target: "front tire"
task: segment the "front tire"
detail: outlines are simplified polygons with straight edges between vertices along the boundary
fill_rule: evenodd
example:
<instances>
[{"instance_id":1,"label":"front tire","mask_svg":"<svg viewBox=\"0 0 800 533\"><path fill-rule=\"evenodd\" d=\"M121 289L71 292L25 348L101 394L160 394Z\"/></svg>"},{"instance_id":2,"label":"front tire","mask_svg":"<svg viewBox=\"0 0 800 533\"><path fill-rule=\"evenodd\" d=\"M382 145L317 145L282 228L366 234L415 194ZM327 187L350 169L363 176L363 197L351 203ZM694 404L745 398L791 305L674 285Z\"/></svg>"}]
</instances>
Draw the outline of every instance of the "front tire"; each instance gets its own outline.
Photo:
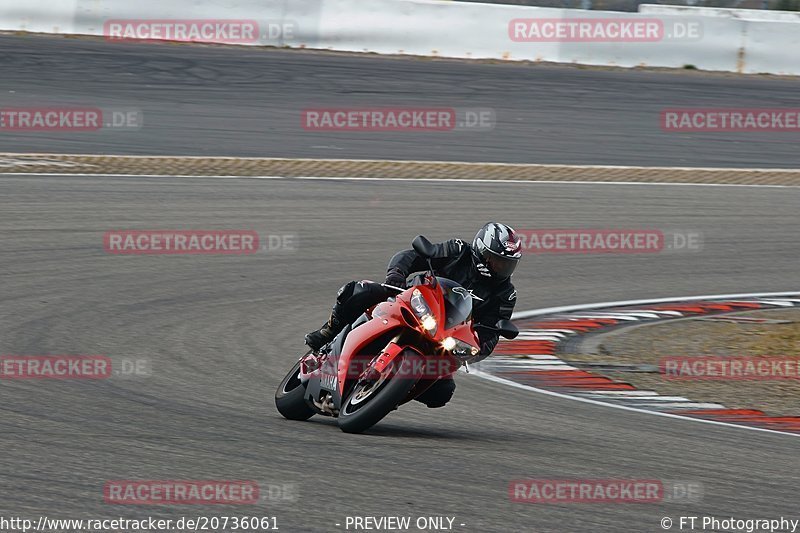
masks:
<instances>
[{"instance_id":1,"label":"front tire","mask_svg":"<svg viewBox=\"0 0 800 533\"><path fill-rule=\"evenodd\" d=\"M403 370L417 368L422 359L420 355L410 350L406 350L393 361L392 366L386 369L380 378L364 384L358 384L344 401L338 417L339 428L346 433L360 433L368 429L377 423L398 406L407 396L416 383L417 379L402 376L414 373Z\"/></svg>"},{"instance_id":2,"label":"front tire","mask_svg":"<svg viewBox=\"0 0 800 533\"><path fill-rule=\"evenodd\" d=\"M305 421L316 413L306 402L304 396L305 396L306 386L299 378L300 366L299 360L279 385L275 395L275 402L277 409L281 415L288 419L293 420Z\"/></svg>"}]
</instances>

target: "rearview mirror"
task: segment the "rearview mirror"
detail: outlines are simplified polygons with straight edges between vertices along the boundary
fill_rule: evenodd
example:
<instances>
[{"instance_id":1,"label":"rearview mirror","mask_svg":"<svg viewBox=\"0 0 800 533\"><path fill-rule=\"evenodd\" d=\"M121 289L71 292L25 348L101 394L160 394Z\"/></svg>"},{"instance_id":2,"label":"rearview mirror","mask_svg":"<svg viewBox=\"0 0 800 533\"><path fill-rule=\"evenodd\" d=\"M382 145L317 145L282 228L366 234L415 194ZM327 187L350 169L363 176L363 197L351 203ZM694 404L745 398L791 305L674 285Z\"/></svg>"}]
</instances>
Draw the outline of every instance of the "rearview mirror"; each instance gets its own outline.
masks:
<instances>
[{"instance_id":1,"label":"rearview mirror","mask_svg":"<svg viewBox=\"0 0 800 533\"><path fill-rule=\"evenodd\" d=\"M423 258L430 258L434 255L435 251L435 245L432 243L425 237L421 235L419 235L413 239L412 244L413 249Z\"/></svg>"},{"instance_id":2,"label":"rearview mirror","mask_svg":"<svg viewBox=\"0 0 800 533\"><path fill-rule=\"evenodd\" d=\"M509 320L503 319L499 320L496 326L497 330L501 336L507 339L512 339L516 338L519 332L518 328Z\"/></svg>"}]
</instances>

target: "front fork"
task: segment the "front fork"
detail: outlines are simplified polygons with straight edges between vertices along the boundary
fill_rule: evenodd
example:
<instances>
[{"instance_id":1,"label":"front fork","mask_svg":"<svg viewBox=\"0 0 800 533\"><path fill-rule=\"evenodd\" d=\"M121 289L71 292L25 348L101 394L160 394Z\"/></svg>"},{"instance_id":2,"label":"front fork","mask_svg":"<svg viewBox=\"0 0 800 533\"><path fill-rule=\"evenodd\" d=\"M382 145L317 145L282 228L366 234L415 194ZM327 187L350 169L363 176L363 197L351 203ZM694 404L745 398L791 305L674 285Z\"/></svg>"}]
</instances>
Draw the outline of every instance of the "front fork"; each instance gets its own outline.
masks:
<instances>
[{"instance_id":1,"label":"front fork","mask_svg":"<svg viewBox=\"0 0 800 533\"><path fill-rule=\"evenodd\" d=\"M398 345L395 341L391 341L384 349L371 363L368 367L367 371L373 370L379 374L383 373L385 370L397 357L404 349L402 346Z\"/></svg>"},{"instance_id":2,"label":"front fork","mask_svg":"<svg viewBox=\"0 0 800 533\"><path fill-rule=\"evenodd\" d=\"M379 355L375 357L365 370L359 377L359 382L370 379L377 379L405 349L409 349L414 351L420 355L425 357L421 352L412 346L402 346L397 344L396 339L389 343ZM411 377L418 379L437 379L453 373L462 365L466 366L466 364L451 356L447 357L436 358L437 362L447 362L447 371L437 372L445 369L441 366L435 367L436 375L427 375L427 370L423 369L411 369ZM425 358L427 362L430 359Z\"/></svg>"}]
</instances>

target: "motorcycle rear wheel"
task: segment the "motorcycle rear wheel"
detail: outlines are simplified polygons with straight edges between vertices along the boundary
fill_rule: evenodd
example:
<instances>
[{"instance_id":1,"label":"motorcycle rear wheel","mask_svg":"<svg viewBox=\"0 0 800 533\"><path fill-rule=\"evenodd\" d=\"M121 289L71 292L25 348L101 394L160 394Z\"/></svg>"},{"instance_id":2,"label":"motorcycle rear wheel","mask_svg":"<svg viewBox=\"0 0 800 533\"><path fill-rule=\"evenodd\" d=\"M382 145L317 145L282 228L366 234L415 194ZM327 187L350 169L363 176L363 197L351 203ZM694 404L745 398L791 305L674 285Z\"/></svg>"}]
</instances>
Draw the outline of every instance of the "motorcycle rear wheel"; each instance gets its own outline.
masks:
<instances>
[{"instance_id":1,"label":"motorcycle rear wheel","mask_svg":"<svg viewBox=\"0 0 800 533\"><path fill-rule=\"evenodd\" d=\"M278 387L275 396L275 402L277 409L281 415L288 419L302 421L307 420L316 413L306 402L304 397L306 388L305 384L299 379L300 365L299 360L282 381Z\"/></svg>"}]
</instances>

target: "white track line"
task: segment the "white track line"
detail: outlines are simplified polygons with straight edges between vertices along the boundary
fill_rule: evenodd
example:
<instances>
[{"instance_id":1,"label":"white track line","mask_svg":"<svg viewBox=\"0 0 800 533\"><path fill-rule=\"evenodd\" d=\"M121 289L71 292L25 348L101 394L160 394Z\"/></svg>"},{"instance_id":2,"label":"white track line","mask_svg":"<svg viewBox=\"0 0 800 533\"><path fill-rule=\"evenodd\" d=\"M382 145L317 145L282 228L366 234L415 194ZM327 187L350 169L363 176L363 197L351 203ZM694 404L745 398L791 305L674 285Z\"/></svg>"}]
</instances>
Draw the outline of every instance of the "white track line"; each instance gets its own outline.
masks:
<instances>
[{"instance_id":1,"label":"white track line","mask_svg":"<svg viewBox=\"0 0 800 533\"><path fill-rule=\"evenodd\" d=\"M491 381L520 389L555 397L617 409L682 420L697 422L761 432L800 437L800 434L779 431L769 429L704 419L675 414L649 410L580 397L541 389L502 378L477 370L472 370L469 374Z\"/></svg>"},{"instance_id":2,"label":"white track line","mask_svg":"<svg viewBox=\"0 0 800 533\"><path fill-rule=\"evenodd\" d=\"M697 403L690 399L682 396L662 396L657 394L655 395L643 396L623 397L625 401L630 402L658 403L663 402L673 403L680 402L686 402L694 404Z\"/></svg>"},{"instance_id":3,"label":"white track line","mask_svg":"<svg viewBox=\"0 0 800 533\"><path fill-rule=\"evenodd\" d=\"M297 177L275 176L248 176L226 175L210 176L202 175L132 174L91 174L69 173L12 173L0 172L0 177L7 176L22 177L26 176L41 177L72 177L89 178L93 177L152 178L209 179L219 179L306 180L339 181L397 181L446 183L450 182L490 184L549 185L571 185L658 186L726 187L798 189L800 185L746 184L714 183L647 182L607 181L576 181L554 180L526 180L463 178L401 178L391 177L381 178L363 177L309 176Z\"/></svg>"},{"instance_id":4,"label":"white track line","mask_svg":"<svg viewBox=\"0 0 800 533\"><path fill-rule=\"evenodd\" d=\"M505 357L501 355L492 358L493 363L516 363L523 362L527 360L560 360L559 358L553 355L547 354L519 354L519 357Z\"/></svg>"},{"instance_id":5,"label":"white track line","mask_svg":"<svg viewBox=\"0 0 800 533\"><path fill-rule=\"evenodd\" d=\"M713 420L657 411L602 401L580 395L597 395L601 391L584 391L574 394L566 394L539 388L502 378L474 368L470 374L484 379L516 388L550 396L617 409L682 420L768 433L800 437L800 434ZM511 318L519 319L564 312L637 305L649 305L659 303L682 302L704 300L723 300L741 298L763 298L800 295L800 291L733 294L693 296L606 302L546 308L515 313ZM630 393L645 392L651 395L653 391L616 391L613 393L620 396L635 395ZM720 404L706 404L713 408ZM611 392L606 392L610 396L614 397ZM657 404L653 406L666 407Z\"/></svg>"},{"instance_id":6,"label":"white track line","mask_svg":"<svg viewBox=\"0 0 800 533\"><path fill-rule=\"evenodd\" d=\"M683 313L676 311L657 310L647 309L640 309L635 312L643 313L642 312L650 313L658 315L662 314L666 314L666 315L679 317L683 316Z\"/></svg>"},{"instance_id":7,"label":"white track line","mask_svg":"<svg viewBox=\"0 0 800 533\"><path fill-rule=\"evenodd\" d=\"M557 319L572 319L576 318L589 320L596 319L611 319L627 321L638 321L638 319L630 315L624 315L620 313L611 314L595 313L589 313L587 314L573 314L554 317Z\"/></svg>"},{"instance_id":8,"label":"white track line","mask_svg":"<svg viewBox=\"0 0 800 533\"><path fill-rule=\"evenodd\" d=\"M657 410L661 409L668 410L691 409L700 409L704 410L713 409L727 409L724 405L716 403L692 402L686 402L666 403L662 404L657 402L652 402L650 403L644 402L640 405L649 409Z\"/></svg>"},{"instance_id":9,"label":"white track line","mask_svg":"<svg viewBox=\"0 0 800 533\"><path fill-rule=\"evenodd\" d=\"M657 314L653 313L642 312L637 310L633 311L627 312L607 312L585 315L572 315L570 316L583 317L595 317L614 318L619 317L628 319L633 318L639 318L656 319L660 318Z\"/></svg>"},{"instance_id":10,"label":"white track line","mask_svg":"<svg viewBox=\"0 0 800 533\"><path fill-rule=\"evenodd\" d=\"M573 335L577 332L573 329L564 329L542 328L533 328L531 329L520 329L520 334L528 333L529 334L549 334L560 333L564 334Z\"/></svg>"},{"instance_id":11,"label":"white track line","mask_svg":"<svg viewBox=\"0 0 800 533\"><path fill-rule=\"evenodd\" d=\"M534 365L522 367L518 367L521 369L523 368L532 372L543 371L559 370L572 371L576 371L580 369L564 364L554 364L550 363L552 364ZM495 369L495 371L504 371L509 370L509 367L504 367Z\"/></svg>"},{"instance_id":12,"label":"white track line","mask_svg":"<svg viewBox=\"0 0 800 533\"><path fill-rule=\"evenodd\" d=\"M794 303L788 301L778 300L765 300L761 299L763 300L759 300L759 303L783 307L795 307Z\"/></svg>"},{"instance_id":13,"label":"white track line","mask_svg":"<svg viewBox=\"0 0 800 533\"><path fill-rule=\"evenodd\" d=\"M168 178L191 179L199 179L203 178L212 179L256 179L271 180L294 179L281 176L251 176L229 175L182 175L160 174L92 174L70 173L9 173L0 171L0 177L6 176L23 177L27 176L46 177L67 177L90 178L104 177L121 178Z\"/></svg>"},{"instance_id":14,"label":"white track line","mask_svg":"<svg viewBox=\"0 0 800 533\"><path fill-rule=\"evenodd\" d=\"M514 313L511 319L515 320L552 314L605 308L656 304L661 303L684 302L707 300L713 300L766 297L766 298L786 296L800 296L800 291L787 291L785 292L753 293L745 293L675 297L652 299L630 300L603 302L545 308Z\"/></svg>"},{"instance_id":15,"label":"white track line","mask_svg":"<svg viewBox=\"0 0 800 533\"><path fill-rule=\"evenodd\" d=\"M611 391L599 390L594 391L582 391L577 394L594 394L614 396L659 396L655 391L641 390L623 390L619 391L615 390Z\"/></svg>"}]
</instances>

